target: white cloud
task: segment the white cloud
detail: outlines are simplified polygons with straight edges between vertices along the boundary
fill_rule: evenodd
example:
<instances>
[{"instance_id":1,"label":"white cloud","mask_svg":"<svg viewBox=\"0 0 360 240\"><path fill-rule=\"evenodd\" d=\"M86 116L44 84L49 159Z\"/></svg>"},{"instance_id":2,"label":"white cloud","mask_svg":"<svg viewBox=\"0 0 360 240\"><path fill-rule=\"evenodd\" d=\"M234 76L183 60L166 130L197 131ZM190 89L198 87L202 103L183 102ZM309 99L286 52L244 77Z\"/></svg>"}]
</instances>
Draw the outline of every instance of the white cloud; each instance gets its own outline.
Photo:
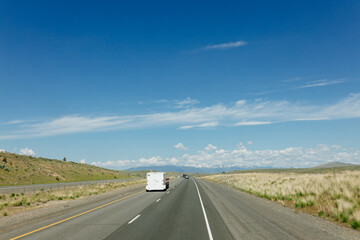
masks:
<instances>
[{"instance_id":1,"label":"white cloud","mask_svg":"<svg viewBox=\"0 0 360 240\"><path fill-rule=\"evenodd\" d=\"M155 156L148 158L141 158L137 160L124 160L101 162L94 162L91 164L103 167L127 169L132 167L156 165L165 165L169 164L176 165L181 165L197 167L269 167L283 168L296 167L311 167L329 162L338 161L347 163L360 164L360 149L348 149L335 145L328 145L320 144L310 148L296 147L288 147L280 149L271 149L249 150L241 142L235 148L225 149L209 144L204 150L200 150L193 154L186 153L181 156L177 156L165 157Z\"/></svg>"},{"instance_id":2,"label":"white cloud","mask_svg":"<svg viewBox=\"0 0 360 240\"><path fill-rule=\"evenodd\" d=\"M3 132L0 139L13 139L52 136L56 135L83 132L106 131L123 129L146 128L157 128L167 126L174 126L179 129L208 128L219 126L235 127L233 126L245 127L251 125L259 125L295 121L313 121L360 118L360 93L355 93L335 103L326 105L313 105L302 102L274 101L261 99L249 100L240 100L233 104L217 104L201 108L195 107L165 112L134 115L127 115L91 117L73 115L36 123L32 124L16 124L6 133Z\"/></svg>"},{"instance_id":3,"label":"white cloud","mask_svg":"<svg viewBox=\"0 0 360 240\"><path fill-rule=\"evenodd\" d=\"M180 162L179 161L177 158L173 157L169 159L170 164L172 165L176 165Z\"/></svg>"},{"instance_id":4,"label":"white cloud","mask_svg":"<svg viewBox=\"0 0 360 240\"><path fill-rule=\"evenodd\" d=\"M165 163L160 156L154 156L150 158L141 158L139 159L139 163L141 163L143 165L165 165Z\"/></svg>"},{"instance_id":5,"label":"white cloud","mask_svg":"<svg viewBox=\"0 0 360 240\"><path fill-rule=\"evenodd\" d=\"M208 144L205 148L206 151L210 151L218 149L217 148L217 146L211 145L213 144Z\"/></svg>"},{"instance_id":6,"label":"white cloud","mask_svg":"<svg viewBox=\"0 0 360 240\"><path fill-rule=\"evenodd\" d=\"M219 44L213 45L209 45L203 48L204 50L217 49L226 49L238 47L243 46L247 44L247 42L243 41L235 41L237 42L232 42Z\"/></svg>"},{"instance_id":7,"label":"white cloud","mask_svg":"<svg viewBox=\"0 0 360 240\"><path fill-rule=\"evenodd\" d=\"M187 148L180 142L178 144L174 145L174 148L184 151L187 151L189 149Z\"/></svg>"},{"instance_id":8,"label":"white cloud","mask_svg":"<svg viewBox=\"0 0 360 240\"><path fill-rule=\"evenodd\" d=\"M21 148L20 150L20 154L23 155L34 156L36 155L34 151L33 150L28 148L28 147L24 148Z\"/></svg>"},{"instance_id":9,"label":"white cloud","mask_svg":"<svg viewBox=\"0 0 360 240\"><path fill-rule=\"evenodd\" d=\"M253 142L252 141L248 141L247 144L249 145L253 145Z\"/></svg>"},{"instance_id":10,"label":"white cloud","mask_svg":"<svg viewBox=\"0 0 360 240\"><path fill-rule=\"evenodd\" d=\"M234 166L243 167L264 166L268 166L284 168L293 167L308 167L334 161L338 161L359 164L360 162L360 157L359 150L355 150L340 148L319 144L313 148L289 147L282 149L256 150L249 150L241 143L234 149L218 149L212 152L206 151L199 151L194 155L185 154L180 158L177 159L185 164L185 165L199 167L203 166L210 167L216 167L220 166L225 167L230 167Z\"/></svg>"},{"instance_id":11,"label":"white cloud","mask_svg":"<svg viewBox=\"0 0 360 240\"><path fill-rule=\"evenodd\" d=\"M2 153L6 152L5 149L0 149L1 154Z\"/></svg>"},{"instance_id":12,"label":"white cloud","mask_svg":"<svg viewBox=\"0 0 360 240\"><path fill-rule=\"evenodd\" d=\"M86 160L85 159L81 159L80 162L80 163L85 164L86 164Z\"/></svg>"}]
</instances>

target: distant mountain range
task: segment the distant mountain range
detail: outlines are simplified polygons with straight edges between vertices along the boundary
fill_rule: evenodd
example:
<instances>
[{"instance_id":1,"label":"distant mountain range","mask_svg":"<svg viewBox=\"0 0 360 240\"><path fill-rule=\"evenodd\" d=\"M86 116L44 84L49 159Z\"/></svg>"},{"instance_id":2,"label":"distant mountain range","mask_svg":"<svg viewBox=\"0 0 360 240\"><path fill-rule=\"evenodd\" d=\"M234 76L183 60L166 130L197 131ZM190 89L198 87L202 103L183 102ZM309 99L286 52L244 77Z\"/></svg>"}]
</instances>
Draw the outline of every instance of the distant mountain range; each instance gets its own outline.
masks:
<instances>
[{"instance_id":1,"label":"distant mountain range","mask_svg":"<svg viewBox=\"0 0 360 240\"><path fill-rule=\"evenodd\" d=\"M269 166L261 167L254 166L256 167L219 167L207 168L203 167L201 168L186 166L165 165L163 166L148 166L138 167L126 169L126 170L131 171L139 171L148 170L164 172L174 172L195 173L217 173L233 171L245 170L254 169L268 169L273 168Z\"/></svg>"},{"instance_id":2,"label":"distant mountain range","mask_svg":"<svg viewBox=\"0 0 360 240\"><path fill-rule=\"evenodd\" d=\"M221 166L209 168L203 167L197 168L199 167L181 166L169 165L166 165L162 166L144 166L126 169L126 170L131 171L143 171L148 170L164 172L172 172L195 173L220 173L225 172L236 171L256 169L274 169L274 167L268 166L258 167L260 166L255 166L239 167L241 166L225 167ZM352 164L339 162L332 162L320 165L311 168L327 168L340 167L357 166Z\"/></svg>"},{"instance_id":3,"label":"distant mountain range","mask_svg":"<svg viewBox=\"0 0 360 240\"><path fill-rule=\"evenodd\" d=\"M329 163L328 163L320 165L313 167L314 168L328 168L341 167L356 166L353 164L338 162L331 162Z\"/></svg>"}]
</instances>

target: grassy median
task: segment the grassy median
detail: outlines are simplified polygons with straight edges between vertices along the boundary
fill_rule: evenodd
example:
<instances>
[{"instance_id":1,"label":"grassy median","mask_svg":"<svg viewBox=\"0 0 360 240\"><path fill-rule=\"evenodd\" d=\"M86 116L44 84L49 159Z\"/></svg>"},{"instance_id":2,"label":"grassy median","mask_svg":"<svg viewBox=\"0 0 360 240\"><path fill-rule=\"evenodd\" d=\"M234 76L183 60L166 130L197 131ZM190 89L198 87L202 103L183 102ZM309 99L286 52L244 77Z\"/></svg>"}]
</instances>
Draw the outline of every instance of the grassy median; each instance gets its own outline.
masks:
<instances>
[{"instance_id":1,"label":"grassy median","mask_svg":"<svg viewBox=\"0 0 360 240\"><path fill-rule=\"evenodd\" d=\"M136 180L120 182L115 182L109 183L88 185L79 187L60 190L45 191L41 190L35 193L25 193L15 194L15 193L0 195L0 218L8 216L16 213L30 210L36 208L42 207L49 202L61 201L66 200L71 200L84 197L89 196L95 195L139 184L144 184L146 181L146 179L140 179Z\"/></svg>"},{"instance_id":2,"label":"grassy median","mask_svg":"<svg viewBox=\"0 0 360 240\"><path fill-rule=\"evenodd\" d=\"M338 171L333 170L329 171L322 171L314 173L310 173L290 172L291 171L273 173L269 172L255 172L211 175L203 178L205 179L227 185L239 190L264 198L281 203L285 206L297 209L303 212L309 213L321 217L333 220L356 229L360 230L360 171Z\"/></svg>"}]
</instances>

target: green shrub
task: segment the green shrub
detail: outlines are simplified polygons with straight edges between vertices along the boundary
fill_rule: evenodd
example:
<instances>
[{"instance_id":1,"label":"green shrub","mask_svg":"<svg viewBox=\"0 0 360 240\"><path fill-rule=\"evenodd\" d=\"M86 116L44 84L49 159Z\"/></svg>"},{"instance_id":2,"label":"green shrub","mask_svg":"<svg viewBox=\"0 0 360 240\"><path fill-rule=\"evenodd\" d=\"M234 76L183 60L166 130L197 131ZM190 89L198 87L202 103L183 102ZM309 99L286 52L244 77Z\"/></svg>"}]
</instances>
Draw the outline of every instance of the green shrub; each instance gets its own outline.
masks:
<instances>
[{"instance_id":1,"label":"green shrub","mask_svg":"<svg viewBox=\"0 0 360 240\"><path fill-rule=\"evenodd\" d=\"M348 221L348 214L343 212L340 214L340 216L342 220L343 223L344 221L344 223Z\"/></svg>"},{"instance_id":2,"label":"green shrub","mask_svg":"<svg viewBox=\"0 0 360 240\"><path fill-rule=\"evenodd\" d=\"M11 193L10 195L10 199L11 198L15 196L15 193Z\"/></svg>"},{"instance_id":3,"label":"green shrub","mask_svg":"<svg viewBox=\"0 0 360 240\"><path fill-rule=\"evenodd\" d=\"M350 222L351 227L354 229L358 229L360 226L360 222L354 219Z\"/></svg>"},{"instance_id":4,"label":"green shrub","mask_svg":"<svg viewBox=\"0 0 360 240\"><path fill-rule=\"evenodd\" d=\"M325 212L324 214L324 211L319 211L318 216L320 217L324 216Z\"/></svg>"},{"instance_id":5,"label":"green shrub","mask_svg":"<svg viewBox=\"0 0 360 240\"><path fill-rule=\"evenodd\" d=\"M315 205L315 201L313 200L307 200L306 205L309 206L314 206Z\"/></svg>"},{"instance_id":6,"label":"green shrub","mask_svg":"<svg viewBox=\"0 0 360 240\"><path fill-rule=\"evenodd\" d=\"M21 206L22 205L22 201L17 201L12 204L14 207Z\"/></svg>"},{"instance_id":7,"label":"green shrub","mask_svg":"<svg viewBox=\"0 0 360 240\"><path fill-rule=\"evenodd\" d=\"M4 211L3 216L7 216L8 215L6 211L5 213Z\"/></svg>"}]
</instances>

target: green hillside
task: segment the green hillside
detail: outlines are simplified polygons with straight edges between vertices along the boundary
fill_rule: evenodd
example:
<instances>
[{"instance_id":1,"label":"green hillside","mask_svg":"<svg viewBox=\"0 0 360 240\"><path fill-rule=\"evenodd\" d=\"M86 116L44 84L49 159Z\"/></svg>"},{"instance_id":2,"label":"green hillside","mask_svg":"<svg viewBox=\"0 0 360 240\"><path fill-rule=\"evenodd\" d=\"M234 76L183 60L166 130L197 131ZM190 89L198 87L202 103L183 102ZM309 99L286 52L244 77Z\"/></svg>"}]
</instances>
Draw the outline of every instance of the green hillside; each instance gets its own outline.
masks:
<instances>
[{"instance_id":1,"label":"green hillside","mask_svg":"<svg viewBox=\"0 0 360 240\"><path fill-rule=\"evenodd\" d=\"M58 160L34 157L21 155L10 153L0 152L0 186L16 185L39 184L50 183L67 182L80 181L97 180L127 178L134 177L128 172L114 171L86 164L77 163Z\"/></svg>"}]
</instances>

